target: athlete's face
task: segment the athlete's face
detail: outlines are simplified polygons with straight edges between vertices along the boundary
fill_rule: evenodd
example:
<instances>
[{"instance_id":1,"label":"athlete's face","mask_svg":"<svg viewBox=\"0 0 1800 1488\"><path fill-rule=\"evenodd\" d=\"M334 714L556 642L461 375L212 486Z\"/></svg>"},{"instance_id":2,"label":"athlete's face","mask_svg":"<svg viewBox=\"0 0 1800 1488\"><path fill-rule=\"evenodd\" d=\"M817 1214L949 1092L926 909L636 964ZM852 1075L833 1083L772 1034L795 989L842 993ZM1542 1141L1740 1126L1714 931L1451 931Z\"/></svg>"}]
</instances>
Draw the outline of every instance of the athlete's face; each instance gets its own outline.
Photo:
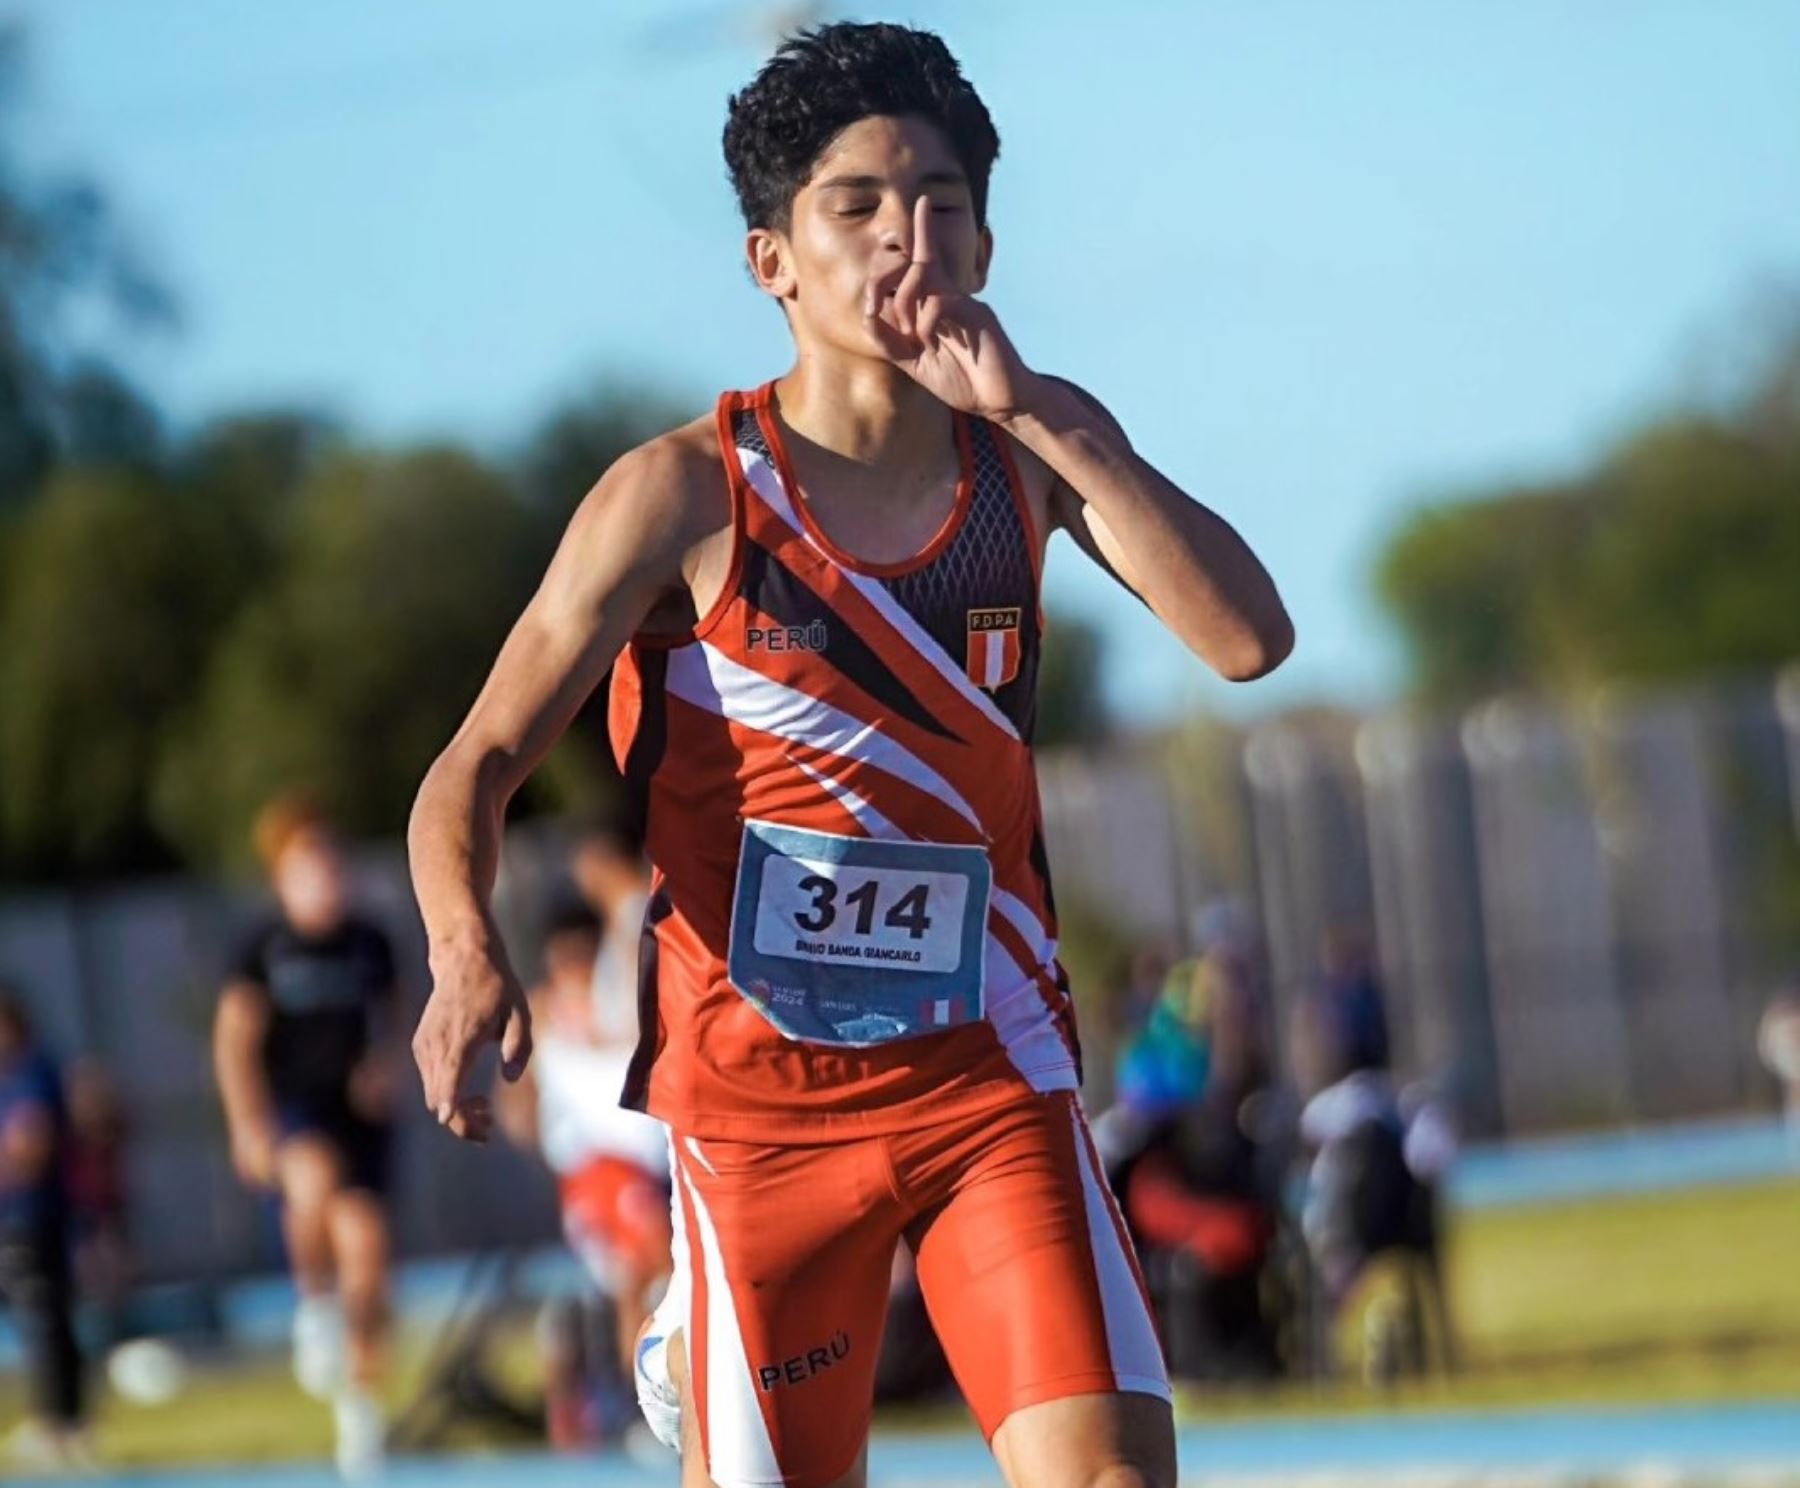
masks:
<instances>
[{"instance_id":1,"label":"athlete's face","mask_svg":"<svg viewBox=\"0 0 1800 1488\"><path fill-rule=\"evenodd\" d=\"M969 182L947 139L936 126L916 116L863 118L840 133L820 156L806 185L796 195L787 229L753 229L747 239L748 260L761 288L785 304L797 329L849 352L881 356L881 346L864 317L864 296L871 279L896 278L913 254L915 205L921 194L929 199L933 254L958 290L972 295L984 288L992 247L991 233L976 224Z\"/></svg>"}]
</instances>

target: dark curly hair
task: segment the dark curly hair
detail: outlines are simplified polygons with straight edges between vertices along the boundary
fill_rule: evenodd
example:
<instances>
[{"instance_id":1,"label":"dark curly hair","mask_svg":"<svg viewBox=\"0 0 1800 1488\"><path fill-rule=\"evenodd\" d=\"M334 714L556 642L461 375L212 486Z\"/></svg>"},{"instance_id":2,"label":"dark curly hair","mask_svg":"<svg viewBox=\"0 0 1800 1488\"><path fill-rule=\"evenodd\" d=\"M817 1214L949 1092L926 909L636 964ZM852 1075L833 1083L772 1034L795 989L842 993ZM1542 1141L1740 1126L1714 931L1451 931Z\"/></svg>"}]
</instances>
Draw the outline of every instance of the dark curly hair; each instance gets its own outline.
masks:
<instances>
[{"instance_id":1,"label":"dark curly hair","mask_svg":"<svg viewBox=\"0 0 1800 1488\"><path fill-rule=\"evenodd\" d=\"M935 33L892 24L835 23L804 31L786 41L749 85L730 99L723 141L726 161L747 227L787 227L794 198L833 139L847 127L866 117L914 115L927 119L944 133L969 179L977 225L985 226L989 174L999 151L999 138L986 108L943 41Z\"/></svg>"}]
</instances>

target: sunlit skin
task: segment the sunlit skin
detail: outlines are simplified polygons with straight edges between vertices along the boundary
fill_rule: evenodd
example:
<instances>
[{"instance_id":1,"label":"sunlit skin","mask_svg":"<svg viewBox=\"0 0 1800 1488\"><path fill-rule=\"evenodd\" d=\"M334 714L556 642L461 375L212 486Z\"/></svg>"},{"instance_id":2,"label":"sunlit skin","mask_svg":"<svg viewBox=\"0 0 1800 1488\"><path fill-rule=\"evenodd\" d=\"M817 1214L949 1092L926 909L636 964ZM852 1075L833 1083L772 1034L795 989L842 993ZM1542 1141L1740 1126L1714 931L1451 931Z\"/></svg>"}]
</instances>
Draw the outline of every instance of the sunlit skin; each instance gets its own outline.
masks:
<instances>
[{"instance_id":1,"label":"sunlit skin","mask_svg":"<svg viewBox=\"0 0 1800 1488\"><path fill-rule=\"evenodd\" d=\"M749 230L744 248L755 283L783 308L795 345L794 365L774 386L799 499L832 543L857 559L881 564L917 554L950 515L958 468L952 409L988 419L1010 436L1038 552L1056 529L1139 597L1176 637L1221 677L1246 682L1275 668L1293 647L1293 630L1270 576L1232 527L1139 456L1114 418L1081 388L1028 367L982 294L994 254L993 235L975 221L969 185L945 135L925 119L871 117L849 126L822 153L784 221ZM604 475L578 511L540 589L512 631L472 711L422 782L409 829L410 866L429 940L434 991L413 1040L427 1107L456 1136L485 1141L494 1119L490 1101L467 1086L480 1048L498 1042L507 1078L519 1078L531 1054L531 1012L490 910L506 805L579 711L636 632L679 633L710 610L730 580L736 536L711 413L633 450ZM1088 1395L1029 1406L1006 1420L992 1446L1010 1485L1173 1483L1175 1453L1168 1406L1151 1395ZM683 1481L706 1482L700 1453L688 1453Z\"/></svg>"},{"instance_id":2,"label":"sunlit skin","mask_svg":"<svg viewBox=\"0 0 1800 1488\"><path fill-rule=\"evenodd\" d=\"M958 468L949 408L1001 420L1015 408L1025 371L991 310L974 297L986 284L994 236L977 223L968 179L940 131L918 118L870 118L847 128L820 159L808 184L796 194L786 226L752 229L745 252L758 286L781 303L796 343L795 367L777 383L777 396L799 482L822 528L860 557L883 563L918 552L948 513Z\"/></svg>"}]
</instances>

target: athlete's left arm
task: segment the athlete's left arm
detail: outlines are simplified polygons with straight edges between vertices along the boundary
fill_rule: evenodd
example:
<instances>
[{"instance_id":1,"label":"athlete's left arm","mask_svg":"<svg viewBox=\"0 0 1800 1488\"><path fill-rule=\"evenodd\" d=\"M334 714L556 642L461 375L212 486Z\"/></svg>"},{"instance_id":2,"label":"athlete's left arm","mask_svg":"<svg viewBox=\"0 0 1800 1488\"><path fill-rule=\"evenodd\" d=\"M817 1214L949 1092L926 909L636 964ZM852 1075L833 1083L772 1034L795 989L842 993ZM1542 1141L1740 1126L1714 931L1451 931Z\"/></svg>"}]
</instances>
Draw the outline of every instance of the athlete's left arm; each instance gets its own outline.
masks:
<instances>
[{"instance_id":1,"label":"athlete's left arm","mask_svg":"<svg viewBox=\"0 0 1800 1488\"><path fill-rule=\"evenodd\" d=\"M1120 425L1094 397L1062 378L1028 372L1021 380L1019 405L999 422L1053 473L1049 516L1092 558L1138 595L1169 629L1214 670L1229 680L1248 681L1268 674L1291 653L1294 629L1269 573L1231 524L1183 491L1135 451Z\"/></svg>"}]
</instances>

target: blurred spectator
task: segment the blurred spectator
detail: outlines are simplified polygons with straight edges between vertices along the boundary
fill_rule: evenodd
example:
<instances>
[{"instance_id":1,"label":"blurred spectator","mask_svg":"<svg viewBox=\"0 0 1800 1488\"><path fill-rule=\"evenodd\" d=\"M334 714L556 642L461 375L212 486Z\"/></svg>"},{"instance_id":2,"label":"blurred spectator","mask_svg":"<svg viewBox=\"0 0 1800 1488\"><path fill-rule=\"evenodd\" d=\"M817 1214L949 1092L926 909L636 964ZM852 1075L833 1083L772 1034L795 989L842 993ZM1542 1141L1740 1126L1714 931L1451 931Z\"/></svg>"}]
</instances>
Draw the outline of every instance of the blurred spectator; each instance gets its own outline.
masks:
<instances>
[{"instance_id":1,"label":"blurred spectator","mask_svg":"<svg viewBox=\"0 0 1800 1488\"><path fill-rule=\"evenodd\" d=\"M333 1404L339 1466L349 1475L372 1471L383 1457L385 1430L378 1399L389 1329L389 1234L383 1203L387 1179L391 1103L397 1090L404 1040L391 946L384 932L352 910L347 870L332 826L312 806L297 799L282 799L265 808L256 825L256 845L275 892L278 912L256 928L237 956L219 1003L214 1032L215 1065L236 1169L247 1185L279 1197L289 1261L299 1295L294 1324L294 1372L304 1391Z\"/></svg>"},{"instance_id":2,"label":"blurred spectator","mask_svg":"<svg viewBox=\"0 0 1800 1488\"><path fill-rule=\"evenodd\" d=\"M609 1042L634 1046L638 1030L638 953L648 899L650 879L638 834L621 816L589 821L578 840L571 859L571 872L579 891L607 929L593 971L592 1014L597 1032Z\"/></svg>"},{"instance_id":3,"label":"blurred spectator","mask_svg":"<svg viewBox=\"0 0 1800 1488\"><path fill-rule=\"evenodd\" d=\"M1265 1161L1258 1129L1244 1117L1267 1083L1267 1062L1248 938L1235 918L1214 916L1202 955L1172 966L1146 1025L1121 1056L1118 1104L1098 1121L1096 1134L1142 1257L1172 1370L1183 1377L1264 1376L1276 1367L1275 1325L1265 1305L1264 1272L1276 1226L1276 1165Z\"/></svg>"},{"instance_id":4,"label":"blurred spectator","mask_svg":"<svg viewBox=\"0 0 1800 1488\"><path fill-rule=\"evenodd\" d=\"M1323 991L1338 1021L1343 1058L1355 1069L1386 1070L1391 1064L1390 1039L1385 997L1376 974L1371 938L1364 926L1342 923L1326 933L1321 955Z\"/></svg>"},{"instance_id":5,"label":"blurred spectator","mask_svg":"<svg viewBox=\"0 0 1800 1488\"><path fill-rule=\"evenodd\" d=\"M25 1350L32 1389L32 1414L8 1438L8 1451L20 1464L40 1468L79 1468L87 1465L89 1453L85 1435L83 1366L72 1324L73 1291L69 1257L69 1204L63 1165L67 1149L67 1120L60 1078L54 1062L36 1041L21 999L13 989L0 985L0 1290L13 1314Z\"/></svg>"},{"instance_id":6,"label":"blurred spectator","mask_svg":"<svg viewBox=\"0 0 1800 1488\"><path fill-rule=\"evenodd\" d=\"M1796 1141L1800 1141L1800 990L1789 990L1772 998L1760 1022L1758 1037L1758 1053L1764 1064L1781 1084L1787 1123Z\"/></svg>"},{"instance_id":7,"label":"blurred spectator","mask_svg":"<svg viewBox=\"0 0 1800 1488\"><path fill-rule=\"evenodd\" d=\"M610 943L622 937L634 946L640 929L636 921L620 923L605 935L594 909L577 899L554 908L543 933L544 979L530 993L534 1035L534 1056L519 1082L496 1086L496 1114L509 1139L538 1152L557 1176L565 1235L598 1291L599 1310L583 1299L550 1308L540 1335L547 1377L547 1424L553 1446L576 1450L623 1436L638 1422L630 1365L637 1335L673 1265L667 1139L661 1123L617 1103L635 1041L635 1028L610 1035L599 1018L599 974L611 952L615 965L625 960ZM610 1326L594 1317L596 1309L610 1316Z\"/></svg>"},{"instance_id":8,"label":"blurred spectator","mask_svg":"<svg viewBox=\"0 0 1800 1488\"><path fill-rule=\"evenodd\" d=\"M126 1330L125 1312L132 1271L127 1224L125 1165L126 1124L115 1081L102 1063L92 1057L71 1062L63 1081L68 1117L68 1139L63 1167L68 1191L74 1267L80 1293L98 1314L104 1346L111 1347L121 1341Z\"/></svg>"},{"instance_id":9,"label":"blurred spectator","mask_svg":"<svg viewBox=\"0 0 1800 1488\"><path fill-rule=\"evenodd\" d=\"M1424 1364L1427 1301L1434 1311L1446 1361L1451 1337L1441 1273L1439 1205L1440 1184L1457 1150L1454 1126L1447 1109L1420 1086L1398 1093L1387 1068L1388 1044L1381 995L1363 945L1347 953L1341 941L1329 955L1323 984L1296 1007L1292 1043L1296 1078L1306 1101L1300 1114L1300 1136L1311 1157L1302 1214L1302 1227L1327 1314L1344 1302L1374 1259L1393 1252L1418 1268L1408 1272L1404 1316L1407 1335L1397 1346L1421 1369Z\"/></svg>"}]
</instances>

